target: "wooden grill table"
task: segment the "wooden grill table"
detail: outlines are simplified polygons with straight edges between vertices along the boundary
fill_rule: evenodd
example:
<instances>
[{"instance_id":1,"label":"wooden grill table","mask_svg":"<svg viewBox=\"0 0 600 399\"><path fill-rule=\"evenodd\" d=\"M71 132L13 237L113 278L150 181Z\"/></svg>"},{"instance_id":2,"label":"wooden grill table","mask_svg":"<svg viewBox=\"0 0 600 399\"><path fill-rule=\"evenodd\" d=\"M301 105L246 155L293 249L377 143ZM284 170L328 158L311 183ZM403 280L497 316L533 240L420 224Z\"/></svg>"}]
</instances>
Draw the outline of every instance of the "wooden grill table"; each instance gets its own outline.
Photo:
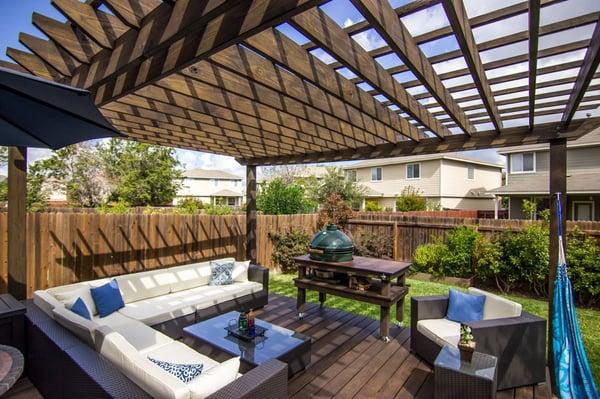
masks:
<instances>
[{"instance_id":1,"label":"wooden grill table","mask_svg":"<svg viewBox=\"0 0 600 399\"><path fill-rule=\"evenodd\" d=\"M298 268L298 276L295 280L295 284L298 289L297 306L299 317L303 316L307 289L319 292L319 300L322 306L326 299L326 295L329 294L377 305L380 307L380 335L384 341L389 342L389 330L390 308L396 303L396 318L398 322L403 322L403 308L404 298L409 290L405 283L405 275L410 267L410 263L356 256L349 262L329 262L312 260L307 254L293 258ZM350 288L347 284L327 281L320 279L315 279L309 271L315 269L344 274L349 282L351 277L366 277L372 279L370 288L366 291Z\"/></svg>"}]
</instances>

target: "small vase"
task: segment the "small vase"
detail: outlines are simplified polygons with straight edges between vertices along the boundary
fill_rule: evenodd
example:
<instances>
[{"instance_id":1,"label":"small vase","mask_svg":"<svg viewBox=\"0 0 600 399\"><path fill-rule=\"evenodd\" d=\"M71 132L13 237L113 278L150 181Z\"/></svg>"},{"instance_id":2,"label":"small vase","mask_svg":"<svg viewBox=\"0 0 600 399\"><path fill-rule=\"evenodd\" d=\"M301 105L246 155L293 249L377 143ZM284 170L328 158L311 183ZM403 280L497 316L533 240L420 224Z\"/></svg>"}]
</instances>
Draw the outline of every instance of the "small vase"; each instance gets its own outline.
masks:
<instances>
[{"instance_id":1,"label":"small vase","mask_svg":"<svg viewBox=\"0 0 600 399\"><path fill-rule=\"evenodd\" d=\"M472 359L473 354L475 350L476 345L474 341L469 342L471 343L465 344L459 343L458 346L460 352L460 356L461 360L470 363Z\"/></svg>"}]
</instances>

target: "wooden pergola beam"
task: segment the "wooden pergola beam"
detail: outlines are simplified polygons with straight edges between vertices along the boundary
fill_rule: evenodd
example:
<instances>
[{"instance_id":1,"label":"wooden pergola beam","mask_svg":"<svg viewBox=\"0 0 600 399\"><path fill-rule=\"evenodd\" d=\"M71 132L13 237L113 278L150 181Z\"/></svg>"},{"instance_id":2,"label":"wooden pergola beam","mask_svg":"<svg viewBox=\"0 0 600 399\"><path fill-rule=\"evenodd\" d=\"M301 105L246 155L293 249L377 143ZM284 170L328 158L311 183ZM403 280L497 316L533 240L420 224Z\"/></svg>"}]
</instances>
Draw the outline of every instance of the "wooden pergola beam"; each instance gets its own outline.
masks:
<instances>
[{"instance_id":1,"label":"wooden pergola beam","mask_svg":"<svg viewBox=\"0 0 600 399\"><path fill-rule=\"evenodd\" d=\"M529 121L529 126L532 130L534 126L535 100L536 100L535 92L537 73L538 47L540 18L540 0L529 0L528 28L529 32L528 70L529 72L529 108L530 112Z\"/></svg>"},{"instance_id":2,"label":"wooden pergola beam","mask_svg":"<svg viewBox=\"0 0 600 399\"><path fill-rule=\"evenodd\" d=\"M472 30L469 21L467 13L462 0L444 0L442 3L454 32L456 38L462 51L464 58L481 98L496 130L500 132L503 127L502 121L496 105L493 94L486 76Z\"/></svg>"},{"instance_id":3,"label":"wooden pergola beam","mask_svg":"<svg viewBox=\"0 0 600 399\"><path fill-rule=\"evenodd\" d=\"M131 29L116 41L112 50L105 49L96 56L89 68L78 68L69 83L74 86L86 88L94 93L96 104L101 105L130 93L139 88L152 83L200 60L204 59L229 46L237 43L264 29L278 24L293 16L326 0L281 0L274 2L269 0L233 1L212 0L208 2L189 0L178 0L174 6L161 4L143 19L139 30Z\"/></svg>"},{"instance_id":4,"label":"wooden pergola beam","mask_svg":"<svg viewBox=\"0 0 600 399\"><path fill-rule=\"evenodd\" d=\"M155 8L161 4L161 0L104 0L104 4L125 24L130 27L136 29L140 28L142 19L147 15Z\"/></svg>"},{"instance_id":5,"label":"wooden pergola beam","mask_svg":"<svg viewBox=\"0 0 600 399\"><path fill-rule=\"evenodd\" d=\"M452 97L441 81L430 62L414 40L410 33L399 19L387 1L371 0L352 0L353 3L381 36L417 77L437 101L456 122L461 129L467 134L474 132L474 128L464 113ZM393 77L393 82L397 82Z\"/></svg>"},{"instance_id":6,"label":"wooden pergola beam","mask_svg":"<svg viewBox=\"0 0 600 399\"><path fill-rule=\"evenodd\" d=\"M37 55L56 70L65 76L71 76L72 72L80 63L72 57L61 48L56 45L53 41L45 40L39 38L25 33L19 33L19 41L30 50Z\"/></svg>"},{"instance_id":7,"label":"wooden pergola beam","mask_svg":"<svg viewBox=\"0 0 600 399\"><path fill-rule=\"evenodd\" d=\"M326 64L281 33L273 29L268 29L247 39L245 44L264 57L292 72L310 84L305 86L311 91L311 84L324 91L332 105L340 102L347 105L343 107L336 106L337 113L345 108L349 116L353 119L354 112L353 107L373 118L373 128L377 131L381 131L384 127L379 127L378 122L389 127L414 140L418 140L420 136L419 130L379 102L370 95L339 74ZM370 125L370 119L366 118L362 120L366 127Z\"/></svg>"},{"instance_id":8,"label":"wooden pergola beam","mask_svg":"<svg viewBox=\"0 0 600 399\"><path fill-rule=\"evenodd\" d=\"M591 41L591 44L587 51L577 77L566 108L561 119L561 123L566 127L570 124L577 109L593 77L597 70L600 63L600 17L599 17L594 30Z\"/></svg>"},{"instance_id":9,"label":"wooden pergola beam","mask_svg":"<svg viewBox=\"0 0 600 399\"><path fill-rule=\"evenodd\" d=\"M562 131L557 131L555 123L549 123L536 126L534 130L530 131L528 126L503 129L502 134L498 134L495 130L479 132L470 136L464 135L454 135L442 140L435 138L422 139L420 143L405 142L394 145L384 144L371 148L361 148L337 152L304 154L300 156L247 159L238 158L238 162L248 165L262 165L295 164L327 162L398 157L483 149L508 147L544 143L557 138L575 139L600 126L600 117L574 121L568 128Z\"/></svg>"},{"instance_id":10,"label":"wooden pergola beam","mask_svg":"<svg viewBox=\"0 0 600 399\"><path fill-rule=\"evenodd\" d=\"M92 40L101 46L108 49L112 49L115 41L119 37L129 29L116 17L99 10L88 4L82 3L78 0L51 0L53 5L75 26L86 34Z\"/></svg>"},{"instance_id":11,"label":"wooden pergola beam","mask_svg":"<svg viewBox=\"0 0 600 399\"><path fill-rule=\"evenodd\" d=\"M420 104L388 73L355 41L351 38L323 11L318 8L313 8L293 18L292 23L308 37L319 44L329 52L339 59L351 70L358 75L362 76L367 82L417 120L439 137L444 137L452 133L441 124Z\"/></svg>"},{"instance_id":12,"label":"wooden pergola beam","mask_svg":"<svg viewBox=\"0 0 600 399\"><path fill-rule=\"evenodd\" d=\"M7 284L8 292L14 296L18 300L26 299L27 295L27 236L26 232L27 208L27 147L9 147L8 158L8 232L9 230L7 247L8 251L8 279Z\"/></svg>"},{"instance_id":13,"label":"wooden pergola beam","mask_svg":"<svg viewBox=\"0 0 600 399\"><path fill-rule=\"evenodd\" d=\"M33 54L9 47L6 51L7 56L14 60L18 64L30 73L37 76L51 80L57 80L63 77L61 74L39 57L37 55Z\"/></svg>"},{"instance_id":14,"label":"wooden pergola beam","mask_svg":"<svg viewBox=\"0 0 600 399\"><path fill-rule=\"evenodd\" d=\"M44 15L34 12L32 15L32 24L40 30L53 41L55 45L59 46L81 63L89 63L91 59L100 49L98 45L92 41L84 34L70 24L57 21Z\"/></svg>"}]
</instances>

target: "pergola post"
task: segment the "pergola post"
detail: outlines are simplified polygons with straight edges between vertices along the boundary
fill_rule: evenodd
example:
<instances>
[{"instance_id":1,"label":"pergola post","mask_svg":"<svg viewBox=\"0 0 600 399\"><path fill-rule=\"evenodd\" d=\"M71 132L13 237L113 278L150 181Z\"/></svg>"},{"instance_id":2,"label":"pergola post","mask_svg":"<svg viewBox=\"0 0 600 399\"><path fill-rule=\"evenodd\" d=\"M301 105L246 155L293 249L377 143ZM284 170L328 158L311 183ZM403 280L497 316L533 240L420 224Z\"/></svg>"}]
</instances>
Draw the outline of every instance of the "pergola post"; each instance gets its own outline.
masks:
<instances>
[{"instance_id":1,"label":"pergola post","mask_svg":"<svg viewBox=\"0 0 600 399\"><path fill-rule=\"evenodd\" d=\"M26 203L27 151L27 147L9 147L8 170L8 282L8 292L14 296L17 300L25 299L27 295L27 264L26 241L26 220L27 214Z\"/></svg>"},{"instance_id":2,"label":"pergola post","mask_svg":"<svg viewBox=\"0 0 600 399\"><path fill-rule=\"evenodd\" d=\"M566 138L550 140L550 202L551 210L550 215L549 260L549 283L548 294L549 298L548 315L548 349L547 353L550 378L552 383L553 391L555 386L554 375L554 367L552 355L552 337L553 325L552 321L554 281L556 277L556 270L558 262L558 254L559 248L557 244L558 240L558 231L559 223L562 224L564 249L566 246L566 216L567 188L566 179L567 173L566 160L567 156L566 147ZM558 216L556 210L556 193L561 193L562 220L558 220Z\"/></svg>"},{"instance_id":3,"label":"pergola post","mask_svg":"<svg viewBox=\"0 0 600 399\"><path fill-rule=\"evenodd\" d=\"M256 264L257 260L256 239L257 222L256 199L257 186L256 177L256 165L248 165L246 168L246 181L247 185L246 194L246 257L250 260L252 264Z\"/></svg>"}]
</instances>

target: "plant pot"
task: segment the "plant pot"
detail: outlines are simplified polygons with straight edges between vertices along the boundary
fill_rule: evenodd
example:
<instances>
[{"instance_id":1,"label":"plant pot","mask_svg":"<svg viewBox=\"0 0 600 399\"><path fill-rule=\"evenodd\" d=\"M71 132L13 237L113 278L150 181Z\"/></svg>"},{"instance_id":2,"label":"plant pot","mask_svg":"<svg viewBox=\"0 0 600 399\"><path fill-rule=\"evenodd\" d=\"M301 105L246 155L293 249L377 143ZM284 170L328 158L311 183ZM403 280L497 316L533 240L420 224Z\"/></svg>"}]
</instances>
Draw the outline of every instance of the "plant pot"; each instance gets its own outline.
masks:
<instances>
[{"instance_id":1,"label":"plant pot","mask_svg":"<svg viewBox=\"0 0 600 399\"><path fill-rule=\"evenodd\" d=\"M470 363L472 359L473 354L475 350L476 344L473 340L468 344L463 344L459 343L458 346L460 353L460 357L462 361L468 362Z\"/></svg>"}]
</instances>

